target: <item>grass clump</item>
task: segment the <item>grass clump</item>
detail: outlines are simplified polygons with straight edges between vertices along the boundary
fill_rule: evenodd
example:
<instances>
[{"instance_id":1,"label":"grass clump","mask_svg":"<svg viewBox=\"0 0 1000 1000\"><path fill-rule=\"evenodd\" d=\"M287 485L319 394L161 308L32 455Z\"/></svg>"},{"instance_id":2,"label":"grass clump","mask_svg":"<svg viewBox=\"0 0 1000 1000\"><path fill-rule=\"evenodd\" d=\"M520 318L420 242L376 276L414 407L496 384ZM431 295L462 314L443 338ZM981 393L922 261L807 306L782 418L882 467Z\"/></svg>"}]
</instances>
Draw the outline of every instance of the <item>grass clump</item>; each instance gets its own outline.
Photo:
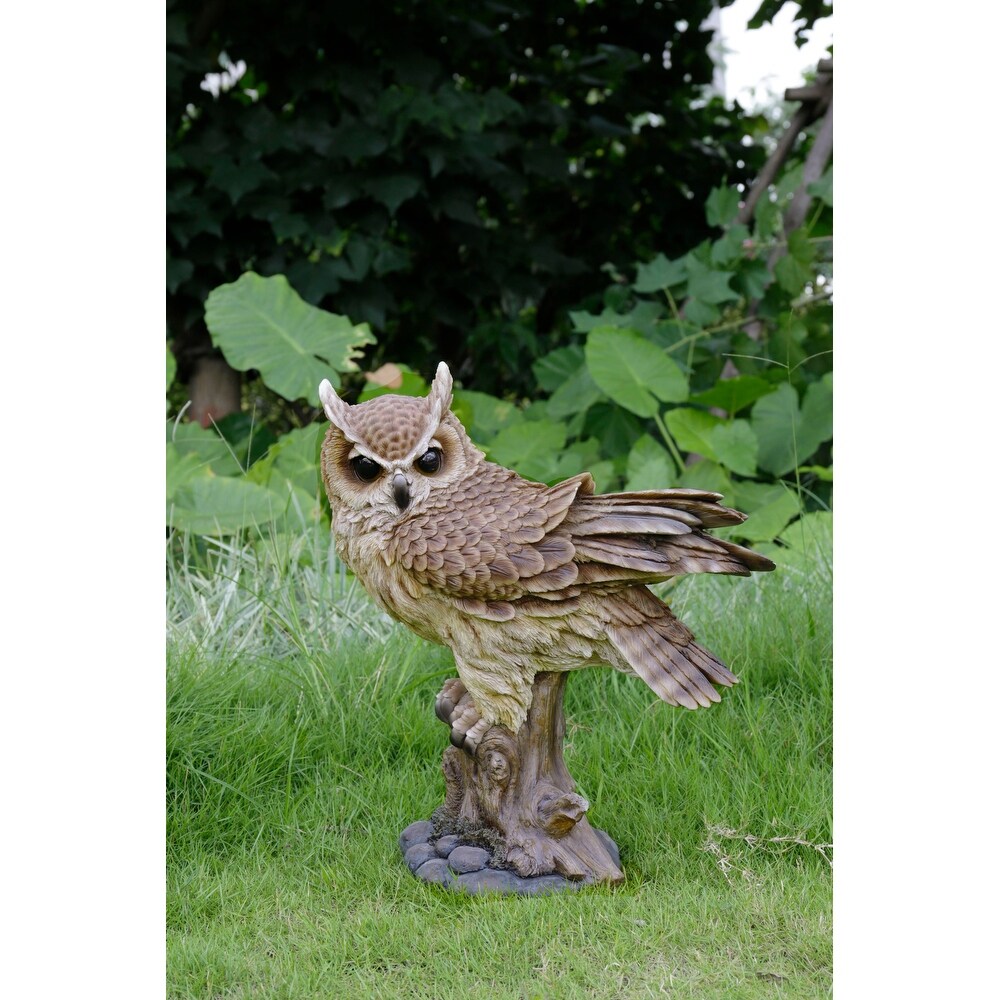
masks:
<instances>
[{"instance_id":1,"label":"grass clump","mask_svg":"<svg viewBox=\"0 0 1000 1000\"><path fill-rule=\"evenodd\" d=\"M177 550L169 583L167 776L168 814L168 996L177 998L466 997L488 991L493 998L630 997L816 997L830 990L831 828L830 551L822 538L778 554L779 571L747 580L707 577L682 581L671 595L675 610L743 680L708 711L686 712L660 703L641 681L606 670L578 671L566 687L566 762L591 806L590 821L608 830L620 845L627 881L623 888L541 898L460 897L416 881L401 864L397 833L414 819L428 818L444 796L439 760L448 737L431 709L439 685L455 672L450 652L423 642L382 615L338 565L323 534L242 545L213 543L207 551Z\"/></svg>"}]
</instances>

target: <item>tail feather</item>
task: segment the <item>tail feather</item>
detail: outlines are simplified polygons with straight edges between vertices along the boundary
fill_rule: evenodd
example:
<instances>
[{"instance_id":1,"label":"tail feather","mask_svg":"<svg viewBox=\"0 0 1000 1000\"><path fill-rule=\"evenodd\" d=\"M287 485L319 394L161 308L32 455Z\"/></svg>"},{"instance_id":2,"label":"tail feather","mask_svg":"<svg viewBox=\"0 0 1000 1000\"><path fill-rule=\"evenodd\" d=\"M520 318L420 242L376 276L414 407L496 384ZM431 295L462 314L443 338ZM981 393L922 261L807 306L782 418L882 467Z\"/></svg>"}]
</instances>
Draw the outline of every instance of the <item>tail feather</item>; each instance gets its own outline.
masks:
<instances>
[{"instance_id":1,"label":"tail feather","mask_svg":"<svg viewBox=\"0 0 1000 1000\"><path fill-rule=\"evenodd\" d=\"M725 540L702 534L690 533L666 538L648 535L593 535L573 538L576 560L584 564L591 562L645 574L649 580L666 579L672 576L694 573L712 573L749 576L752 569L770 569L774 565L764 557Z\"/></svg>"},{"instance_id":2,"label":"tail feather","mask_svg":"<svg viewBox=\"0 0 1000 1000\"><path fill-rule=\"evenodd\" d=\"M709 651L692 640L685 650L687 657L713 682L725 686L731 686L739 682L737 677Z\"/></svg>"},{"instance_id":3,"label":"tail feather","mask_svg":"<svg viewBox=\"0 0 1000 1000\"><path fill-rule=\"evenodd\" d=\"M738 678L723 665L713 654L696 643L688 630L663 606L664 615L647 619L640 624L611 624L606 633L614 648L637 675L663 700L672 705L681 705L690 709L706 707L722 699L713 684L729 687L738 682Z\"/></svg>"},{"instance_id":4,"label":"tail feather","mask_svg":"<svg viewBox=\"0 0 1000 1000\"><path fill-rule=\"evenodd\" d=\"M671 489L579 496L566 522L576 523L607 515L666 517L684 521L693 527L709 528L741 524L747 516L721 504L722 494L688 489Z\"/></svg>"},{"instance_id":5,"label":"tail feather","mask_svg":"<svg viewBox=\"0 0 1000 1000\"><path fill-rule=\"evenodd\" d=\"M682 705L690 709L696 709L699 704L689 691L685 677L679 675L672 669L669 658L658 654L643 626L629 628L609 628L608 635L614 645L634 670L661 699L672 705Z\"/></svg>"},{"instance_id":6,"label":"tail feather","mask_svg":"<svg viewBox=\"0 0 1000 1000\"><path fill-rule=\"evenodd\" d=\"M688 681L688 687L700 705L708 708L708 703L719 702L721 698L701 668L691 657L693 642L684 647L677 647L665 643L665 647L669 652L670 663L675 673L683 675ZM648 624L645 629L652 637L657 648L664 648L664 637ZM704 696L707 702L697 697L698 693Z\"/></svg>"}]
</instances>

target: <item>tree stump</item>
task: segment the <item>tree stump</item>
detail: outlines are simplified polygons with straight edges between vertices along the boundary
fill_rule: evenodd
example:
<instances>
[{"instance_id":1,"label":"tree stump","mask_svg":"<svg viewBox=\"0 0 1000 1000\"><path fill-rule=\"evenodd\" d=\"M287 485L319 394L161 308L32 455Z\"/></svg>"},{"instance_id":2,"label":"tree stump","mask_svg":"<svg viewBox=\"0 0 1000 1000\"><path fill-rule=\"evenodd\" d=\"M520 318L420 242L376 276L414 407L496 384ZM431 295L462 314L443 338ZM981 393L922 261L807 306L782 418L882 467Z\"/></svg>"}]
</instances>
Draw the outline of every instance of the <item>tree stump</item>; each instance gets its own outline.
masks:
<instances>
[{"instance_id":1,"label":"tree stump","mask_svg":"<svg viewBox=\"0 0 1000 1000\"><path fill-rule=\"evenodd\" d=\"M498 724L486 730L472 750L451 746L445 750L442 765L446 783L446 800L432 818L433 831L427 838L452 849L455 844L475 844L490 851L490 868L513 871L519 882L545 876L559 876L576 884L620 884L624 879L613 840L589 825L586 815L590 803L574 791L575 784L563 761L564 720L563 697L567 676L565 672L538 673L533 686L533 698L527 719L517 734ZM449 723L454 714L443 709L441 696L436 707L441 720ZM514 886L505 891L532 891ZM545 879L548 885L561 880Z\"/></svg>"}]
</instances>

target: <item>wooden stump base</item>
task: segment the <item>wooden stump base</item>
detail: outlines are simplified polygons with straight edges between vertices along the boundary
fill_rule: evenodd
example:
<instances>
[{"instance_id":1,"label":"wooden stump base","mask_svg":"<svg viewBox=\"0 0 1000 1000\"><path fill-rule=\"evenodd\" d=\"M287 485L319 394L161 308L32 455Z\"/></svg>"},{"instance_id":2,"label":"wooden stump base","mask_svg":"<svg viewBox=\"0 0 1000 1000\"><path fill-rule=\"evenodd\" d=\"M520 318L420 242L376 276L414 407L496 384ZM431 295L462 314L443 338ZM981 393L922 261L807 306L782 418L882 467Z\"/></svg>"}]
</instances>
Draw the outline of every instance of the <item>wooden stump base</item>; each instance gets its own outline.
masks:
<instances>
[{"instance_id":1,"label":"wooden stump base","mask_svg":"<svg viewBox=\"0 0 1000 1000\"><path fill-rule=\"evenodd\" d=\"M615 845L607 835L592 828L585 816L590 804L573 790L575 785L565 765L562 752L565 729L563 699L567 673L538 673L533 686L533 700L527 719L517 734L498 724L485 731L473 752L452 746L445 751L442 765L446 782L446 802L435 812L426 842L430 851L435 843L475 845L486 850L490 869L511 872L519 881L544 878L556 889L555 875L572 884L619 884L624 880ZM429 854L424 863L434 863Z\"/></svg>"}]
</instances>

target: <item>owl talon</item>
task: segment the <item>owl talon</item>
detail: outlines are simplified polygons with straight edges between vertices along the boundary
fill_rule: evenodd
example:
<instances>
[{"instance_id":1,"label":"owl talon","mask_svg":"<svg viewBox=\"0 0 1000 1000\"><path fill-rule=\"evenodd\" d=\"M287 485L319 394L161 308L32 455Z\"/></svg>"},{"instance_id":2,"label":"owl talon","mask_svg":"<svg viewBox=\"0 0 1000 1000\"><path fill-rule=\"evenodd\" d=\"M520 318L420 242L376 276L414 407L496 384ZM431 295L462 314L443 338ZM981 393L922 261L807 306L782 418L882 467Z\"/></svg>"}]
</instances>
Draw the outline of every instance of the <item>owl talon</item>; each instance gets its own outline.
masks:
<instances>
[{"instance_id":1,"label":"owl talon","mask_svg":"<svg viewBox=\"0 0 1000 1000\"><path fill-rule=\"evenodd\" d=\"M482 719L463 683L457 677L447 680L436 698L435 711L439 719L450 727L450 740L454 746L474 755L483 736L491 725Z\"/></svg>"},{"instance_id":2,"label":"owl talon","mask_svg":"<svg viewBox=\"0 0 1000 1000\"><path fill-rule=\"evenodd\" d=\"M477 721L469 728L465 731L463 741L459 746L474 757L480 742L485 733L491 728L491 724L480 718L476 712L475 717ZM452 734L452 743L455 739L456 731L453 727ZM463 725L467 717L463 717Z\"/></svg>"},{"instance_id":3,"label":"owl talon","mask_svg":"<svg viewBox=\"0 0 1000 1000\"><path fill-rule=\"evenodd\" d=\"M435 705L435 712L438 718L446 724L451 725L453 711L466 693L466 689L460 678L451 678L445 682L437 697Z\"/></svg>"},{"instance_id":4,"label":"owl talon","mask_svg":"<svg viewBox=\"0 0 1000 1000\"><path fill-rule=\"evenodd\" d=\"M471 700L471 696L466 693L452 712L449 721L451 730L450 737L452 744L473 754L483 734L488 726L484 726L483 721Z\"/></svg>"}]
</instances>

